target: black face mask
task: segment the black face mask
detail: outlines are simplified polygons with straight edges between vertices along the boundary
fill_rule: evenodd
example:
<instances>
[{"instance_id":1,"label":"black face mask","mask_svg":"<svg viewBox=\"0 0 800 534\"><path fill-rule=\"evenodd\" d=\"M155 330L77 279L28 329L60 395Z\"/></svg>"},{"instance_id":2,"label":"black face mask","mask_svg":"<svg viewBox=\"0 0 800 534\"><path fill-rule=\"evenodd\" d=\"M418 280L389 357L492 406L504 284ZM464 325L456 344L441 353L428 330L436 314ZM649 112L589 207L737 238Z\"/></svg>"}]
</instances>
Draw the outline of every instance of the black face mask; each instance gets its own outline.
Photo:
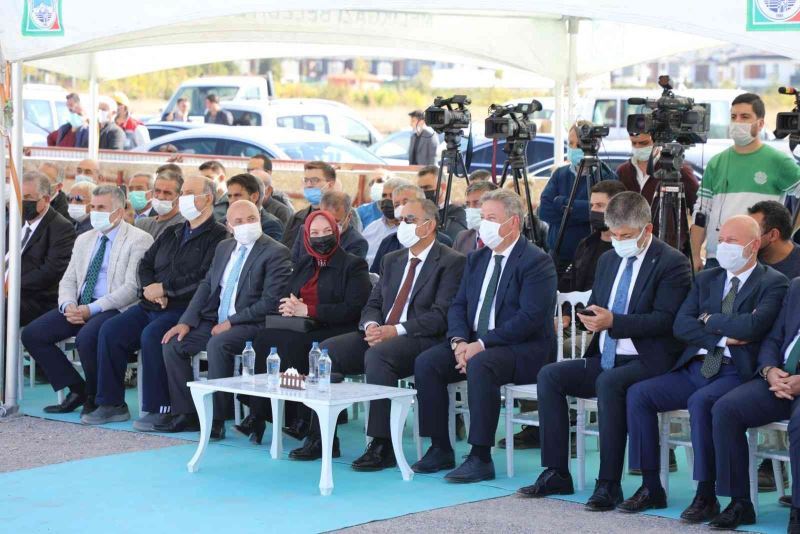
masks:
<instances>
[{"instance_id":1,"label":"black face mask","mask_svg":"<svg viewBox=\"0 0 800 534\"><path fill-rule=\"evenodd\" d=\"M22 215L25 221L32 221L36 219L39 215L37 209L37 205L38 201L32 200L22 200Z\"/></svg>"},{"instance_id":2,"label":"black face mask","mask_svg":"<svg viewBox=\"0 0 800 534\"><path fill-rule=\"evenodd\" d=\"M434 190L427 190L425 191L424 192L425 198L430 201L435 203L436 191Z\"/></svg>"},{"instance_id":3,"label":"black face mask","mask_svg":"<svg viewBox=\"0 0 800 534\"><path fill-rule=\"evenodd\" d=\"M394 211L394 207L393 203L391 199L382 199L380 203L380 211L382 212L383 216L390 220L394 220L395 216Z\"/></svg>"},{"instance_id":4,"label":"black face mask","mask_svg":"<svg viewBox=\"0 0 800 534\"><path fill-rule=\"evenodd\" d=\"M329 233L329 235L318 237L309 237L310 245L313 250L323 256L328 254L336 247L337 243L335 235Z\"/></svg>"},{"instance_id":5,"label":"black face mask","mask_svg":"<svg viewBox=\"0 0 800 534\"><path fill-rule=\"evenodd\" d=\"M590 217L589 215L591 229L598 232L607 231L608 229L605 223L604 218L604 213L602 212L590 211Z\"/></svg>"}]
</instances>

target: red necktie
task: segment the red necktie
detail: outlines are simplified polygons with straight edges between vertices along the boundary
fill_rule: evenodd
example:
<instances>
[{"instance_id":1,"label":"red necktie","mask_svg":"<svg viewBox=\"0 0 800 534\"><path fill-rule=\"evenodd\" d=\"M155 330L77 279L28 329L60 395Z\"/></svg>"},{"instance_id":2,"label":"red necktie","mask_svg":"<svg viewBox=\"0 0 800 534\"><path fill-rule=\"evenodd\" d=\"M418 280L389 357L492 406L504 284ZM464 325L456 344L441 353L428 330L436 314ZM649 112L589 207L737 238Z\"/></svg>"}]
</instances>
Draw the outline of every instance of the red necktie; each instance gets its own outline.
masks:
<instances>
[{"instance_id":1,"label":"red necktie","mask_svg":"<svg viewBox=\"0 0 800 534\"><path fill-rule=\"evenodd\" d=\"M483 242L479 236L477 239L477 249L481 249L485 246Z\"/></svg>"},{"instance_id":2,"label":"red necktie","mask_svg":"<svg viewBox=\"0 0 800 534\"><path fill-rule=\"evenodd\" d=\"M421 260L419 258L413 257L410 261L408 272L397 295L386 322L387 325L395 325L399 323L402 312L408 300L413 283L416 269Z\"/></svg>"}]
</instances>

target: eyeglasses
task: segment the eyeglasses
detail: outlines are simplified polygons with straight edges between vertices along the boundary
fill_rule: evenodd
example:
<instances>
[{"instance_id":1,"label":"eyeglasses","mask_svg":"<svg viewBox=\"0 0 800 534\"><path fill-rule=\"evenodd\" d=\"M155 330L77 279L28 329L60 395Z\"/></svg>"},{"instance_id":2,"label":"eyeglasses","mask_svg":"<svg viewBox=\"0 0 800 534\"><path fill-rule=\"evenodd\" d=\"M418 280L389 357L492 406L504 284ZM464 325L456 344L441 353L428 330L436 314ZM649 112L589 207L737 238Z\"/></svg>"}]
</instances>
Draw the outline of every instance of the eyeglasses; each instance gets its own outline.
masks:
<instances>
[{"instance_id":1,"label":"eyeglasses","mask_svg":"<svg viewBox=\"0 0 800 534\"><path fill-rule=\"evenodd\" d=\"M314 186L318 185L321 181L321 179L317 177L304 177L303 180L304 185L309 186Z\"/></svg>"},{"instance_id":2,"label":"eyeglasses","mask_svg":"<svg viewBox=\"0 0 800 534\"><path fill-rule=\"evenodd\" d=\"M67 197L69 203L80 203L84 201L85 200L83 196L79 195L72 195Z\"/></svg>"},{"instance_id":3,"label":"eyeglasses","mask_svg":"<svg viewBox=\"0 0 800 534\"><path fill-rule=\"evenodd\" d=\"M415 215L410 215L408 216L404 216L399 219L399 220L408 224L423 224L426 222L430 221L432 219L422 219L421 221L417 219Z\"/></svg>"},{"instance_id":4,"label":"eyeglasses","mask_svg":"<svg viewBox=\"0 0 800 534\"><path fill-rule=\"evenodd\" d=\"M77 167L76 170L76 174L83 174L91 176L94 175L94 170L89 168L85 168Z\"/></svg>"}]
</instances>

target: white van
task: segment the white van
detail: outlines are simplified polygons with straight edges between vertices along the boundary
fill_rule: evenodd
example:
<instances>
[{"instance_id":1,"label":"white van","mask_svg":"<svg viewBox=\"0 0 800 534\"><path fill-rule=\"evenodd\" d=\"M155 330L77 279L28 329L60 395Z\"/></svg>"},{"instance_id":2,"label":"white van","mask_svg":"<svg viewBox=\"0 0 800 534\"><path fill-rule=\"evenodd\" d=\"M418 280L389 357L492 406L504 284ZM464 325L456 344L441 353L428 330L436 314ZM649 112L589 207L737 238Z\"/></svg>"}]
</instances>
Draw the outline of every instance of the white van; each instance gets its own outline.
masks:
<instances>
[{"instance_id":1,"label":"white van","mask_svg":"<svg viewBox=\"0 0 800 534\"><path fill-rule=\"evenodd\" d=\"M66 105L66 97L68 93L62 86L43 84L23 84L23 145L28 146L46 146L47 135L67 122L68 111Z\"/></svg>"},{"instance_id":2,"label":"white van","mask_svg":"<svg viewBox=\"0 0 800 534\"><path fill-rule=\"evenodd\" d=\"M267 80L263 77L257 76L210 76L191 79L183 82L173 94L158 119L173 111L179 98L187 98L191 105L189 115L191 120L202 122L206 111L205 104L206 96L210 94L216 94L221 102L230 101L266 101L270 98Z\"/></svg>"}]
</instances>

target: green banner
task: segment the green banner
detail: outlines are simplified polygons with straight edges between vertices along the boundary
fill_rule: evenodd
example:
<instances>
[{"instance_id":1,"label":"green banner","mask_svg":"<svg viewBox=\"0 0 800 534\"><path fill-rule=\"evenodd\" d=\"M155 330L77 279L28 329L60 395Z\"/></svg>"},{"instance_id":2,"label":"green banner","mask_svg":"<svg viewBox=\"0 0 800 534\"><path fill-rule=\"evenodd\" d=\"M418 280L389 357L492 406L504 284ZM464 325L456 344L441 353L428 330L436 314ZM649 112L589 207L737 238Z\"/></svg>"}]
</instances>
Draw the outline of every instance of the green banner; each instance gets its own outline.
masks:
<instances>
[{"instance_id":1,"label":"green banner","mask_svg":"<svg viewBox=\"0 0 800 534\"><path fill-rule=\"evenodd\" d=\"M21 32L23 36L60 36L64 34L61 12L61 0L24 0L24 6Z\"/></svg>"}]
</instances>

